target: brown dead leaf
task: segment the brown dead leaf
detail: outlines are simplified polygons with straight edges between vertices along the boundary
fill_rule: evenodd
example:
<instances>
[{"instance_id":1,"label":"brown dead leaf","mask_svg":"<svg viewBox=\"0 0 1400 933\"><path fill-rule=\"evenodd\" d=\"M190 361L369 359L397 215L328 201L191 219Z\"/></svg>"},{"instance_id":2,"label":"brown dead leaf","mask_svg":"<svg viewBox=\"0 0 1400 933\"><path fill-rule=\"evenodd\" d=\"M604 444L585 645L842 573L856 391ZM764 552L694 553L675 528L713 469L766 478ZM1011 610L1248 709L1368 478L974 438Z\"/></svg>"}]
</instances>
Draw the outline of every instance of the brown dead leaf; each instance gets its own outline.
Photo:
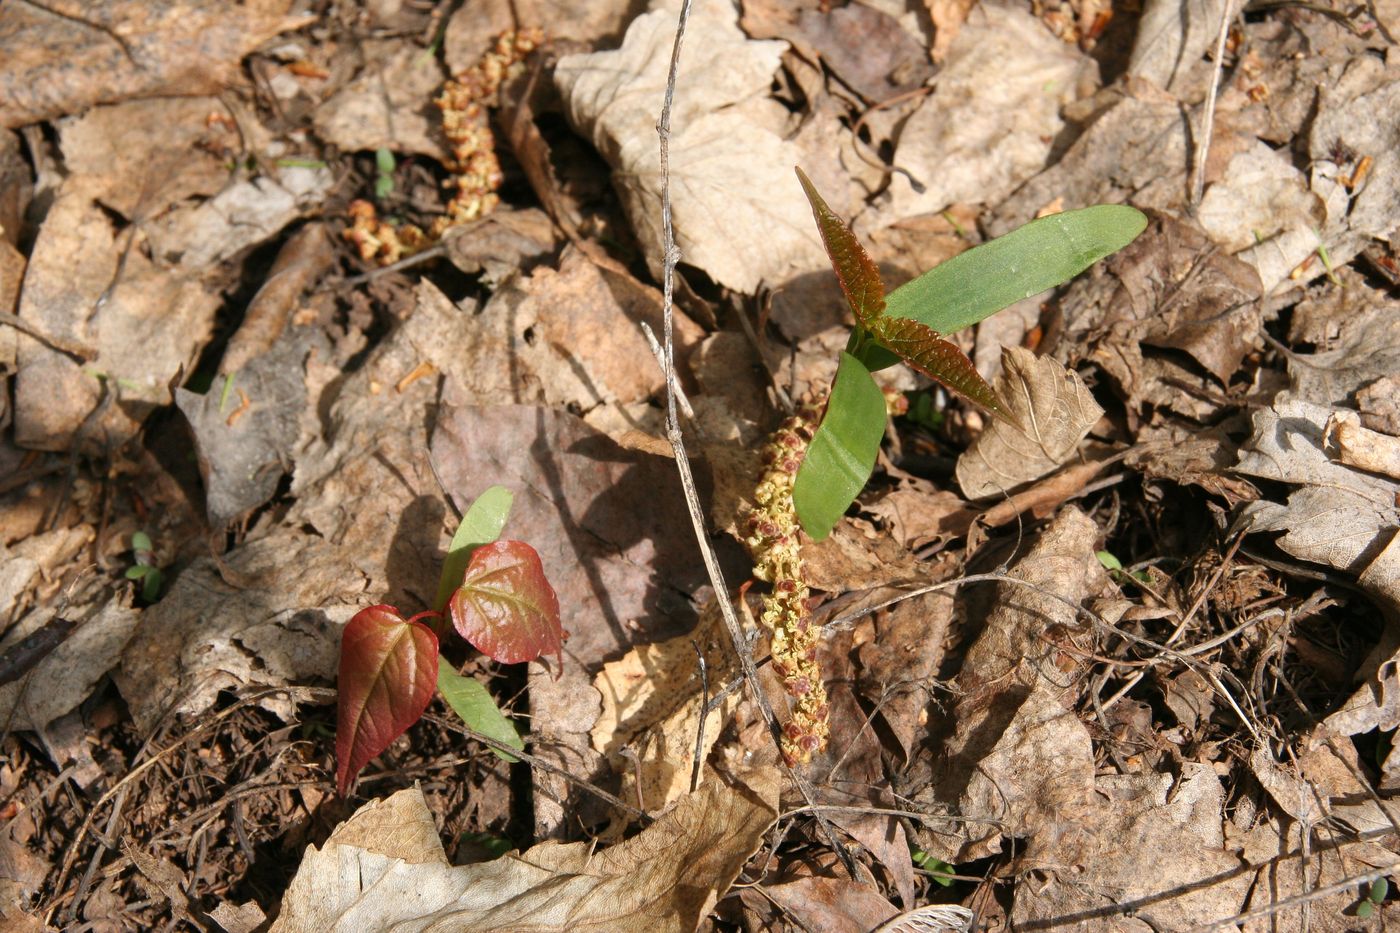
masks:
<instances>
[{"instance_id":1,"label":"brown dead leaf","mask_svg":"<svg viewBox=\"0 0 1400 933\"><path fill-rule=\"evenodd\" d=\"M101 188L88 176L72 176L62 184L35 243L26 272L19 315L46 333L95 346L99 357L87 367L25 335L19 338L15 410L15 439L20 445L36 449L67 450L76 442L88 451L101 452L132 437L148 413L170 401L169 382L181 370L189 371L208 336L220 298L195 279L161 270L138 248L127 249L127 240L96 202Z\"/></svg>"},{"instance_id":2,"label":"brown dead leaf","mask_svg":"<svg viewBox=\"0 0 1400 933\"><path fill-rule=\"evenodd\" d=\"M421 792L414 788L366 805L318 849L309 846L271 930L286 933L332 929L383 929L399 925L492 931L622 931L691 933L708 913L761 842L777 813L777 774L757 772L751 787L712 781L632 839L597 852L590 843L546 843L487 863L457 867L448 863Z\"/></svg>"},{"instance_id":3,"label":"brown dead leaf","mask_svg":"<svg viewBox=\"0 0 1400 933\"><path fill-rule=\"evenodd\" d=\"M790 27L770 37L786 39L814 54L844 84L868 104L878 103L921 86L933 72L923 46L912 37L893 16L863 4L851 4L831 9L802 9Z\"/></svg>"},{"instance_id":4,"label":"brown dead leaf","mask_svg":"<svg viewBox=\"0 0 1400 933\"><path fill-rule=\"evenodd\" d=\"M173 580L168 594L148 609L114 676L140 730L151 728L172 705L195 715L213 703L220 690L305 683L335 677L339 627L365 605L426 606L433 599L446 535L443 496L428 461L428 410L437 402L437 380L419 379L398 392L391 388L426 361L454 383L469 357L470 336L460 326L462 312L428 283L423 283L412 315L372 349L356 371L343 373L344 360L307 355L300 363L308 389L303 419L311 432L295 449L291 507L283 518L217 560L207 557L194 560ZM278 693L263 700L278 715L290 715L290 702Z\"/></svg>"},{"instance_id":5,"label":"brown dead leaf","mask_svg":"<svg viewBox=\"0 0 1400 933\"><path fill-rule=\"evenodd\" d=\"M878 534L868 523L861 521L843 521L837 525L832 534L818 543L804 538L801 549L805 580L811 588L835 594L868 589L889 584L923 581L928 569L888 537Z\"/></svg>"},{"instance_id":6,"label":"brown dead leaf","mask_svg":"<svg viewBox=\"0 0 1400 933\"><path fill-rule=\"evenodd\" d=\"M442 114L432 101L447 78L436 56L411 41L395 40L361 42L364 66L356 78L316 108L313 117L314 128L323 140L345 152L385 148L395 152L426 156L442 162L447 157L446 140L441 128Z\"/></svg>"},{"instance_id":7,"label":"brown dead leaf","mask_svg":"<svg viewBox=\"0 0 1400 933\"><path fill-rule=\"evenodd\" d=\"M1215 495L1221 496L1230 506L1257 499L1260 493L1253 484L1233 474L1233 467L1238 457L1238 445L1230 435L1230 428L1238 428L1239 424L1217 425L1207 428L1166 423L1146 426L1139 432L1139 445L1127 454L1124 462L1150 479L1165 479L1176 483L1196 485Z\"/></svg>"},{"instance_id":8,"label":"brown dead leaf","mask_svg":"<svg viewBox=\"0 0 1400 933\"><path fill-rule=\"evenodd\" d=\"M948 593L933 592L906 599L874 617L871 634L858 649L859 681L862 694L875 708L899 743L905 760L910 762L926 735L930 684L944 658L948 628L952 620L954 602Z\"/></svg>"},{"instance_id":9,"label":"brown dead leaf","mask_svg":"<svg viewBox=\"0 0 1400 933\"><path fill-rule=\"evenodd\" d=\"M1239 912L1252 883L1249 872L1240 872L1240 858L1227 850L1223 832L1224 789L1210 765L1186 763L1178 779L1169 774L1104 775L1093 785L1098 802L1078 859L1059 858L1049 883L1043 886L1018 886L1010 922L1020 928L1034 928L1077 915L1099 918L1089 929L1149 929L1141 918L1130 920L1123 916L1132 904L1152 918L1152 924L1163 930L1185 930L1206 921L1230 917Z\"/></svg>"},{"instance_id":10,"label":"brown dead leaf","mask_svg":"<svg viewBox=\"0 0 1400 933\"><path fill-rule=\"evenodd\" d=\"M762 282L783 282L793 275L825 264L818 238L791 167L804 160L796 146L785 139L787 112L767 95L785 43L747 40L731 13L716 7L699 7L689 22L687 41L706 55L682 57L679 83L689 91L676 97L670 152L675 237L684 261L699 268L720 284L750 293ZM659 152L656 143L656 108L664 90L676 18L670 11L654 11L632 21L620 50L562 57L554 74L572 124L590 139L613 168L615 184L654 274L661 269ZM724 69L712 69L713 61L724 61Z\"/></svg>"},{"instance_id":11,"label":"brown dead leaf","mask_svg":"<svg viewBox=\"0 0 1400 933\"><path fill-rule=\"evenodd\" d=\"M126 586L115 591L103 589L64 608L65 615L82 624L23 678L0 687L0 720L14 729L42 729L54 720L76 708L90 696L98 682L119 662L122 651L136 630L142 614L131 606ZM34 609L10 628L0 645L1 653L52 620L57 608L51 605Z\"/></svg>"},{"instance_id":12,"label":"brown dead leaf","mask_svg":"<svg viewBox=\"0 0 1400 933\"><path fill-rule=\"evenodd\" d=\"M173 97L136 100L96 108L58 123L64 166L70 173L90 177L101 203L132 221L159 217L188 199L213 196L231 177L226 158L221 158L217 151L241 146L236 130L228 129L222 121L233 121L225 105L216 97Z\"/></svg>"},{"instance_id":13,"label":"brown dead leaf","mask_svg":"<svg viewBox=\"0 0 1400 933\"><path fill-rule=\"evenodd\" d=\"M449 261L460 270L469 274L482 273L484 282L496 288L512 274L527 274L553 254L557 247L553 226L548 215L535 208L522 209L498 208L484 218L450 228L444 236L443 242Z\"/></svg>"},{"instance_id":14,"label":"brown dead leaf","mask_svg":"<svg viewBox=\"0 0 1400 933\"><path fill-rule=\"evenodd\" d=\"M878 499L862 504L862 510L880 520L895 542L909 551L918 551L932 544L946 542L966 534L977 514L962 498L921 477L909 476L902 479L899 485Z\"/></svg>"},{"instance_id":15,"label":"brown dead leaf","mask_svg":"<svg viewBox=\"0 0 1400 933\"><path fill-rule=\"evenodd\" d=\"M592 47L615 47L622 36L624 27L648 8L644 0L471 0L456 9L449 20L443 43L443 54L451 72L457 74L476 64L502 32L522 28L543 27L551 40L582 44Z\"/></svg>"},{"instance_id":16,"label":"brown dead leaf","mask_svg":"<svg viewBox=\"0 0 1400 933\"><path fill-rule=\"evenodd\" d=\"M1355 399L1360 412L1362 423L1368 428L1394 436L1400 436L1400 371L1395 374L1381 377L1367 384L1356 392Z\"/></svg>"},{"instance_id":17,"label":"brown dead leaf","mask_svg":"<svg viewBox=\"0 0 1400 933\"><path fill-rule=\"evenodd\" d=\"M967 652L956 681L964 694L948 718L953 730L936 762L929 794L964 818L946 835L933 836L924 847L940 858L955 863L1001 851L1003 835L1027 840L1027 864L1064 864L1080 858L1082 838L1091 835L1094 759L1088 730L1062 701L1063 684L1074 682L1073 670L1083 663L1081 653L1060 652L1056 640L1074 640L1081 625L1071 607L1054 596L1079 604L1101 586L1105 576L1093 553L1099 530L1081 511L1066 507L1010 573L1038 588L999 583L981 634Z\"/></svg>"},{"instance_id":18,"label":"brown dead leaf","mask_svg":"<svg viewBox=\"0 0 1400 933\"><path fill-rule=\"evenodd\" d=\"M762 889L765 895L796 919L804 929L817 933L868 933L878 924L896 915L896 908L873 887L843 878L815 875L775 884L765 884Z\"/></svg>"},{"instance_id":19,"label":"brown dead leaf","mask_svg":"<svg viewBox=\"0 0 1400 933\"><path fill-rule=\"evenodd\" d=\"M592 683L602 698L602 713L591 732L594 749L607 756L624 781L620 797L631 802L639 795L645 810L660 811L688 792L703 704L697 645L703 654L711 698L738 671L717 604L712 601L701 613L700 621L692 633L634 648L618 660L606 662ZM702 762L706 758L741 698L736 693L705 717ZM630 749L632 755L623 756L622 749Z\"/></svg>"},{"instance_id":20,"label":"brown dead leaf","mask_svg":"<svg viewBox=\"0 0 1400 933\"><path fill-rule=\"evenodd\" d=\"M1400 302L1365 282L1362 276L1349 270L1342 270L1343 288L1321 285L1321 293L1300 302L1296 311L1303 317L1290 332L1290 339L1318 344L1318 351L1310 354L1289 354L1290 396L1318 405L1333 407L1352 407L1354 393L1376 380L1400 372Z\"/></svg>"},{"instance_id":21,"label":"brown dead leaf","mask_svg":"<svg viewBox=\"0 0 1400 933\"><path fill-rule=\"evenodd\" d=\"M1180 212L1183 206L1189 125L1177 101L1150 93L1142 98L1128 97L1117 100L1080 135L1060 160L1025 183L986 220L988 234L999 237L1035 218L1044 206L1059 199L1065 209L1129 201L1136 207Z\"/></svg>"},{"instance_id":22,"label":"brown dead leaf","mask_svg":"<svg viewBox=\"0 0 1400 933\"><path fill-rule=\"evenodd\" d=\"M544 404L577 409L596 428L620 435L628 429L645 429L626 406L646 401L664 388L661 372L639 325L648 322L657 334L661 331L660 295L624 272L596 265L582 252L571 247L566 249L557 269L539 266L531 275L505 283L478 313L455 325L471 333L461 386L467 397L486 403ZM676 313L677 354L681 361L699 339L700 331L688 318Z\"/></svg>"},{"instance_id":23,"label":"brown dead leaf","mask_svg":"<svg viewBox=\"0 0 1400 933\"><path fill-rule=\"evenodd\" d=\"M271 37L307 23L306 14L291 15L289 0L260 0L234 5L212 0L157 0L153 2L124 1L96 6L66 1L51 5L7 4L0 11L0 127L15 127L74 113L93 105L137 97L212 94L237 78L242 57Z\"/></svg>"},{"instance_id":24,"label":"brown dead leaf","mask_svg":"<svg viewBox=\"0 0 1400 933\"><path fill-rule=\"evenodd\" d=\"M958 459L956 474L965 496L974 499L1007 494L1021 484L1045 476L1067 461L1103 413L1078 375L1047 356L1038 358L1030 351L1016 346L1003 350L1003 370L994 387L1018 425L996 418Z\"/></svg>"},{"instance_id":25,"label":"brown dead leaf","mask_svg":"<svg viewBox=\"0 0 1400 933\"><path fill-rule=\"evenodd\" d=\"M982 4L971 12L953 43L935 88L901 130L894 161L918 182L901 172L891 177L888 206L879 212L886 224L902 218L939 211L954 203L995 204L1045 166L1053 139L1063 126L1059 106L1073 97L1087 60L1072 47L1056 39L1030 12L1018 7Z\"/></svg>"}]
</instances>

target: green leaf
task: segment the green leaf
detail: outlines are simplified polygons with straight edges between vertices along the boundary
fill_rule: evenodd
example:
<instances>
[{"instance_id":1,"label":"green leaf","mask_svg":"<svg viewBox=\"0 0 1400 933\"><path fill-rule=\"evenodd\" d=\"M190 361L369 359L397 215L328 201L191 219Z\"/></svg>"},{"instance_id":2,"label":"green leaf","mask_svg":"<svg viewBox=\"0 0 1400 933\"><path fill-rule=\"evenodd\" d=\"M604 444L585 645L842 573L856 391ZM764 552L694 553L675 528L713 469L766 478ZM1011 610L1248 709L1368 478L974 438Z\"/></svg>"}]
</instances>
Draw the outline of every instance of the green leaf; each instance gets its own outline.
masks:
<instances>
[{"instance_id":1,"label":"green leaf","mask_svg":"<svg viewBox=\"0 0 1400 933\"><path fill-rule=\"evenodd\" d=\"M163 575L159 568L149 566L148 571L142 578L142 599L148 603L154 603L159 597L163 584Z\"/></svg>"},{"instance_id":2,"label":"green leaf","mask_svg":"<svg viewBox=\"0 0 1400 933\"><path fill-rule=\"evenodd\" d=\"M884 286L877 266L866 252L850 229L829 207L799 166L796 172L810 204L825 247L844 293L857 321L863 328L870 330L884 313L885 305Z\"/></svg>"},{"instance_id":3,"label":"green leaf","mask_svg":"<svg viewBox=\"0 0 1400 933\"><path fill-rule=\"evenodd\" d=\"M914 369L1006 420L1014 422L1008 410L961 349L943 338L923 323L911 319L887 317L876 322L874 336Z\"/></svg>"},{"instance_id":4,"label":"green leaf","mask_svg":"<svg viewBox=\"0 0 1400 933\"><path fill-rule=\"evenodd\" d=\"M504 526L513 503L513 494L504 487L497 485L489 488L476 499L463 518L452 539L445 560L433 608L440 612L445 608L454 590L461 584L473 552L478 547L496 541Z\"/></svg>"},{"instance_id":5,"label":"green leaf","mask_svg":"<svg viewBox=\"0 0 1400 933\"><path fill-rule=\"evenodd\" d=\"M138 580L143 578L153 569L150 565L138 564L131 567L127 568L124 575L127 580Z\"/></svg>"},{"instance_id":6,"label":"green leaf","mask_svg":"<svg viewBox=\"0 0 1400 933\"><path fill-rule=\"evenodd\" d=\"M1005 235L952 258L893 291L886 298L886 315L920 321L940 334L950 334L978 322L1013 303L1066 282L1098 260L1128 245L1145 229L1147 218L1134 208L1120 205L1100 205L1037 219Z\"/></svg>"},{"instance_id":7,"label":"green leaf","mask_svg":"<svg viewBox=\"0 0 1400 933\"><path fill-rule=\"evenodd\" d=\"M798 518L807 534L816 541L826 538L865 484L872 472L884 430L886 408L883 394L864 365L851 354L843 352L825 415L811 442L794 484L793 501Z\"/></svg>"},{"instance_id":8,"label":"green leaf","mask_svg":"<svg viewBox=\"0 0 1400 933\"><path fill-rule=\"evenodd\" d=\"M153 551L153 543L148 534L143 531L137 531L132 534L131 543L131 547L134 552L149 552Z\"/></svg>"},{"instance_id":9,"label":"green leaf","mask_svg":"<svg viewBox=\"0 0 1400 933\"><path fill-rule=\"evenodd\" d=\"M523 750L524 744L512 722L499 708L485 687L474 679L461 676L439 655L437 687L444 699L469 728L514 748ZM512 756L492 749L493 753L505 761L513 763L519 760Z\"/></svg>"},{"instance_id":10,"label":"green leaf","mask_svg":"<svg viewBox=\"0 0 1400 933\"><path fill-rule=\"evenodd\" d=\"M1104 569L1110 571L1123 571L1123 566L1120 559L1110 552L1105 550L1096 551L1096 556L1099 562Z\"/></svg>"}]
</instances>

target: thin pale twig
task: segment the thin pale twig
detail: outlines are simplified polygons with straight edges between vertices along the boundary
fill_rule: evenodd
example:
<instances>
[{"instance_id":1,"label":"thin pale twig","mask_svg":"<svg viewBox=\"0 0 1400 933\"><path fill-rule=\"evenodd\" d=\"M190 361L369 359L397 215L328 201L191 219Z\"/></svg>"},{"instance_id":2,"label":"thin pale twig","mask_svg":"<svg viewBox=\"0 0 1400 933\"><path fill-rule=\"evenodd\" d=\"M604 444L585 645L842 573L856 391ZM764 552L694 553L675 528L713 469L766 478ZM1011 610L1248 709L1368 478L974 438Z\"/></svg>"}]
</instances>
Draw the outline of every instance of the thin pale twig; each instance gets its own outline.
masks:
<instances>
[{"instance_id":1,"label":"thin pale twig","mask_svg":"<svg viewBox=\"0 0 1400 933\"><path fill-rule=\"evenodd\" d=\"M1210 149L1216 103L1223 67L1224 50L1229 31L1229 26L1234 14L1234 0L1225 0L1216 46L1212 77L1205 101L1200 142L1197 149L1195 161L1191 203L1193 211L1198 207L1203 196L1206 161Z\"/></svg>"},{"instance_id":2,"label":"thin pale twig","mask_svg":"<svg viewBox=\"0 0 1400 933\"><path fill-rule=\"evenodd\" d=\"M658 123L662 210L664 371L667 403L667 437L672 447L693 529L722 617L750 690L775 742L781 743L781 730L771 705L759 682L756 668L734 608L728 598L728 589L716 556L707 536L704 517L677 416L677 388L674 361L674 280L680 253L674 239L669 164L670 120L681 51L692 4L691 0L682 0L676 28L661 112ZM814 813L828 842L852 877L859 877L854 859L840 840L830 822L820 813ZM788 773L809 805L814 803L811 785L799 771L788 767Z\"/></svg>"}]
</instances>

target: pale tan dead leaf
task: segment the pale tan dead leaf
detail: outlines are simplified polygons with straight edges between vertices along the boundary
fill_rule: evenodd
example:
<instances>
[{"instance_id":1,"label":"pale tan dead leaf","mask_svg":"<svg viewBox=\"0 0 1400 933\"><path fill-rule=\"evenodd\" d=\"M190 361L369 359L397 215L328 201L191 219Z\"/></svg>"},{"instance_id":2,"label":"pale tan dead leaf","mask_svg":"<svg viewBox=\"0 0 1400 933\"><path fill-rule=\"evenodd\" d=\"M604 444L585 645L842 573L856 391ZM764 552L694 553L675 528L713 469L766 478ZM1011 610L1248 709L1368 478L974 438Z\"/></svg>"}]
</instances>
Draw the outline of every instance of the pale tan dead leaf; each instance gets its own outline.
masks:
<instances>
[{"instance_id":1,"label":"pale tan dead leaf","mask_svg":"<svg viewBox=\"0 0 1400 933\"><path fill-rule=\"evenodd\" d=\"M1333 411L1324 428L1323 440L1324 448L1335 451L1334 458L1336 462L1358 469L1400 480L1400 438L1367 429L1361 426L1359 416L1353 411Z\"/></svg>"},{"instance_id":2,"label":"pale tan dead leaf","mask_svg":"<svg viewBox=\"0 0 1400 933\"><path fill-rule=\"evenodd\" d=\"M1087 59L1072 46L1059 41L1029 11L1019 7L983 4L972 11L955 40L933 91L901 129L893 161L904 171L891 177L888 206L879 210L884 225L906 217L940 211L952 203L995 204L1044 167L1054 137L1064 125L1058 113L1062 103L1075 96L1075 84ZM910 175L923 187L919 191Z\"/></svg>"},{"instance_id":3,"label":"pale tan dead leaf","mask_svg":"<svg viewBox=\"0 0 1400 933\"><path fill-rule=\"evenodd\" d=\"M216 0L126 0L94 7L78 4L60 12L47 6L19 3L0 6L0 127L20 126L83 110L89 106L142 96L216 94L226 83L237 80L242 57L273 36L305 24L312 16L292 13L290 0L258 0L233 5Z\"/></svg>"},{"instance_id":4,"label":"pale tan dead leaf","mask_svg":"<svg viewBox=\"0 0 1400 933\"><path fill-rule=\"evenodd\" d=\"M977 0L923 0L935 30L934 41L929 53L932 60L940 63L945 60L951 47L967 17Z\"/></svg>"},{"instance_id":5,"label":"pale tan dead leaf","mask_svg":"<svg viewBox=\"0 0 1400 933\"><path fill-rule=\"evenodd\" d=\"M279 168L275 177L261 176L236 182L226 187L215 196L191 208L158 219L143 227L156 256L168 263L177 263L191 270L202 270L274 236L290 223L317 207L330 192L335 180L328 166L289 165Z\"/></svg>"},{"instance_id":6,"label":"pale tan dead leaf","mask_svg":"<svg viewBox=\"0 0 1400 933\"><path fill-rule=\"evenodd\" d=\"M1221 180L1207 188L1196 215L1201 227L1226 250L1254 266L1258 272L1265 294L1287 279L1294 268L1318 247L1318 233L1326 218L1322 202L1308 187L1306 177L1284 156L1260 141L1232 157Z\"/></svg>"},{"instance_id":7,"label":"pale tan dead leaf","mask_svg":"<svg viewBox=\"0 0 1400 933\"><path fill-rule=\"evenodd\" d=\"M442 114L431 101L447 78L436 56L409 40L365 41L360 48L366 63L358 76L315 110L312 120L320 138L345 152L385 148L394 152L418 154L442 161L446 158L445 138L441 129Z\"/></svg>"},{"instance_id":8,"label":"pale tan dead leaf","mask_svg":"<svg viewBox=\"0 0 1400 933\"><path fill-rule=\"evenodd\" d=\"M363 827L358 812L319 849L310 846L283 900L281 912L271 930L286 933L376 929L506 931L638 931L642 933L690 932L698 926L759 844L777 814L777 773L756 772L751 787L712 781L630 840L596 853L590 843L546 843L484 863L456 868L448 863L420 790L405 790L361 810L374 816L374 827Z\"/></svg>"},{"instance_id":9,"label":"pale tan dead leaf","mask_svg":"<svg viewBox=\"0 0 1400 933\"><path fill-rule=\"evenodd\" d=\"M1133 76L1151 81L1159 87L1194 103L1204 92L1205 53L1217 37L1221 17L1225 14L1226 0L1150 0L1144 5L1127 71Z\"/></svg>"},{"instance_id":10,"label":"pale tan dead leaf","mask_svg":"<svg viewBox=\"0 0 1400 933\"><path fill-rule=\"evenodd\" d=\"M689 790L702 706L738 671L718 607L712 600L701 614L700 622L692 633L634 648L620 659L605 663L592 684L603 700L603 712L590 732L594 748L606 755L623 780L621 798L634 801L639 787L642 806L649 811L662 810ZM703 762L742 697L734 693L704 719ZM704 656L710 696L703 697L697 645ZM747 604L740 602L741 612L747 612Z\"/></svg>"},{"instance_id":11,"label":"pale tan dead leaf","mask_svg":"<svg viewBox=\"0 0 1400 933\"><path fill-rule=\"evenodd\" d=\"M1321 235L1333 269L1347 263L1373 239L1386 240L1400 228L1400 124L1377 116L1400 111L1400 83L1393 71L1371 56L1361 55L1350 63L1340 78L1319 88L1315 117L1309 129L1308 142L1313 189L1327 207L1327 225ZM1307 271L1308 279L1326 274L1326 266L1316 260ZM1338 147L1355 155L1339 164L1333 160ZM1364 176L1359 173L1363 159L1369 160Z\"/></svg>"},{"instance_id":12,"label":"pale tan dead leaf","mask_svg":"<svg viewBox=\"0 0 1400 933\"><path fill-rule=\"evenodd\" d=\"M999 237L1032 220L1045 205L1060 197L1066 209L1128 201L1141 209L1182 210L1188 149L1189 121L1176 100L1147 94L1144 98L1128 97L1114 101L1085 131L1055 164L1032 178L1007 198L985 222L988 234Z\"/></svg>"},{"instance_id":13,"label":"pale tan dead leaf","mask_svg":"<svg viewBox=\"0 0 1400 933\"><path fill-rule=\"evenodd\" d=\"M268 922L266 916L257 902L251 900L237 906L231 902L223 902L209 913L209 918L213 920L227 933L254 933Z\"/></svg>"},{"instance_id":14,"label":"pale tan dead leaf","mask_svg":"<svg viewBox=\"0 0 1400 933\"><path fill-rule=\"evenodd\" d=\"M703 55L682 56L669 150L675 236L684 262L698 267L719 283L745 293L754 291L761 282L781 282L798 273L824 265L824 254L792 168L804 159L795 145L784 138L788 115L767 93L786 43L748 40L738 28L732 9L702 5L691 18L687 33L687 47L703 49ZM665 84L676 18L670 11L654 11L632 21L620 50L562 57L554 74L571 121L596 147L613 168L613 179L654 274L661 269L659 156L655 123Z\"/></svg>"},{"instance_id":15,"label":"pale tan dead leaf","mask_svg":"<svg viewBox=\"0 0 1400 933\"><path fill-rule=\"evenodd\" d=\"M1277 545L1293 556L1358 574L1385 548L1394 528L1400 523L1394 483L1330 460L1322 440L1331 409L1300 400L1285 400L1253 413L1254 436L1243 446L1236 472L1284 483L1292 487L1286 504L1264 500L1251 503L1237 517L1237 527L1254 532L1284 532Z\"/></svg>"},{"instance_id":16,"label":"pale tan dead leaf","mask_svg":"<svg viewBox=\"0 0 1400 933\"><path fill-rule=\"evenodd\" d=\"M1027 349L1014 347L1003 350L1003 371L995 383L996 391L1019 426L996 418L958 459L956 475L965 496L974 499L1004 494L1026 482L1043 477L1069 460L1103 412L1079 377L1050 357L1037 357Z\"/></svg>"}]
</instances>

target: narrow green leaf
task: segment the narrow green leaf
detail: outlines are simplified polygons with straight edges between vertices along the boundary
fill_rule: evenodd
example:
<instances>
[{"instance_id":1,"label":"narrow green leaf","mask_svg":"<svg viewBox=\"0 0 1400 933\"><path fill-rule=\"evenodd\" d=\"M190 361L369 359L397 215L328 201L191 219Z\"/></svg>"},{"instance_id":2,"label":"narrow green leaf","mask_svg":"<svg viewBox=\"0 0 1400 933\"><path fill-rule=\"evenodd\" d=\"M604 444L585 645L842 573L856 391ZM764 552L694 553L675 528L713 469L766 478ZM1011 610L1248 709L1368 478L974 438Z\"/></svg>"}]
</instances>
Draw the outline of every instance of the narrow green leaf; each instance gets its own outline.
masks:
<instances>
[{"instance_id":1,"label":"narrow green leaf","mask_svg":"<svg viewBox=\"0 0 1400 933\"><path fill-rule=\"evenodd\" d=\"M1009 421L1013 421L1008 410L962 350L919 321L903 318L886 317L877 322L875 337L913 368L987 410Z\"/></svg>"},{"instance_id":2,"label":"narrow green leaf","mask_svg":"<svg viewBox=\"0 0 1400 933\"><path fill-rule=\"evenodd\" d=\"M471 729L514 748L523 750L524 744L512 722L499 708L485 687L474 679L461 676L439 655L438 660L438 690L448 704ZM513 763L519 759L493 749L493 753L503 760Z\"/></svg>"},{"instance_id":3,"label":"narrow green leaf","mask_svg":"<svg viewBox=\"0 0 1400 933\"><path fill-rule=\"evenodd\" d=\"M843 352L825 415L811 442L795 479L793 501L798 518L807 534L816 541L827 537L871 475L884 431L886 410L884 396L864 365L851 354Z\"/></svg>"},{"instance_id":4,"label":"narrow green leaf","mask_svg":"<svg viewBox=\"0 0 1400 933\"><path fill-rule=\"evenodd\" d=\"M477 498L464 516L453 537L444 564L433 609L440 612L445 608L453 592L461 583L473 552L477 547L494 542L500 535L513 503L513 493L500 485L490 487Z\"/></svg>"},{"instance_id":5,"label":"narrow green leaf","mask_svg":"<svg viewBox=\"0 0 1400 933\"><path fill-rule=\"evenodd\" d=\"M1100 205L1037 219L1001 237L953 257L887 295L887 316L918 320L940 334L953 334L1016 302L1066 282L1098 260L1128 245L1145 229L1147 218L1134 208L1121 205Z\"/></svg>"},{"instance_id":6,"label":"narrow green leaf","mask_svg":"<svg viewBox=\"0 0 1400 933\"><path fill-rule=\"evenodd\" d=\"M885 311L884 286L877 266L842 219L832 211L799 166L796 172L811 206L822 239L847 301L860 325L868 331Z\"/></svg>"}]
</instances>

